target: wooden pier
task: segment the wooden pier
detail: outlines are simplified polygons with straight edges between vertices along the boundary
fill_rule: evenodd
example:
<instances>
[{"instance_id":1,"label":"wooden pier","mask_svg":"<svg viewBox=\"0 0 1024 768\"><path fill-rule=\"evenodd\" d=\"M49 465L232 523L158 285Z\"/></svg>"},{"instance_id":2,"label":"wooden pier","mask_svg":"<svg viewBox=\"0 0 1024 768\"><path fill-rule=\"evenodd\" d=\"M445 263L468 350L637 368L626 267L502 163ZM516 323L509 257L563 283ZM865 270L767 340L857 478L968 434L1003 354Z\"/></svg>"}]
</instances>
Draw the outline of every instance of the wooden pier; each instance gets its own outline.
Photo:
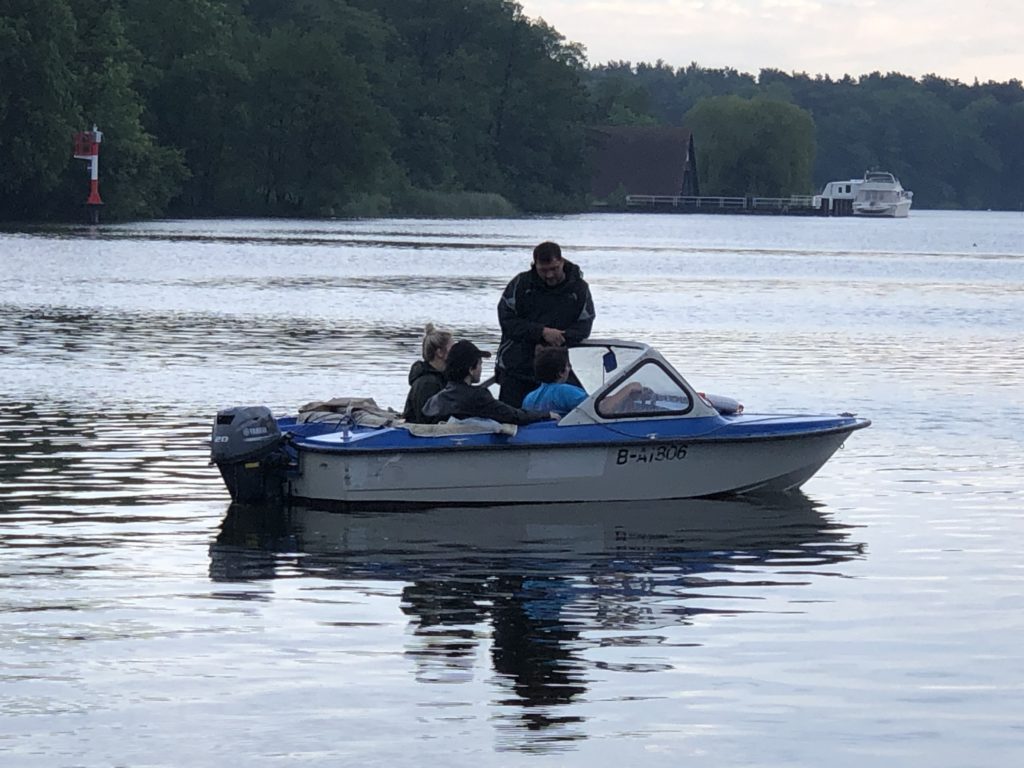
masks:
<instances>
[{"instance_id":1,"label":"wooden pier","mask_svg":"<svg viewBox=\"0 0 1024 768\"><path fill-rule=\"evenodd\" d=\"M770 214L779 215L840 216L852 214L852 206L829 206L829 201L818 196L804 195L794 195L787 197L734 197L643 195L626 195L626 210L638 212L694 213Z\"/></svg>"}]
</instances>

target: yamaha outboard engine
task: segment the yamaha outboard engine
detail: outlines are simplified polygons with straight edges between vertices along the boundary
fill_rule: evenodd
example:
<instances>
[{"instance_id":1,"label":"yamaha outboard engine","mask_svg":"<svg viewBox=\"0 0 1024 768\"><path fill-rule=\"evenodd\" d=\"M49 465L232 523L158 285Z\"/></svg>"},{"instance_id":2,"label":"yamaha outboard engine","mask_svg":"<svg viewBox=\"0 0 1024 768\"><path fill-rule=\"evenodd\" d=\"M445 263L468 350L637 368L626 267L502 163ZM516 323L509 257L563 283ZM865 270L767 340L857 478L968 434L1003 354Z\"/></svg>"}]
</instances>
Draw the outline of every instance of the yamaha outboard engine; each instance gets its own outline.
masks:
<instances>
[{"instance_id":1,"label":"yamaha outboard engine","mask_svg":"<svg viewBox=\"0 0 1024 768\"><path fill-rule=\"evenodd\" d=\"M270 410L262 406L244 406L219 411L214 424L211 443L211 459L218 467L233 500L244 504L280 500L287 457L281 448L283 437Z\"/></svg>"}]
</instances>

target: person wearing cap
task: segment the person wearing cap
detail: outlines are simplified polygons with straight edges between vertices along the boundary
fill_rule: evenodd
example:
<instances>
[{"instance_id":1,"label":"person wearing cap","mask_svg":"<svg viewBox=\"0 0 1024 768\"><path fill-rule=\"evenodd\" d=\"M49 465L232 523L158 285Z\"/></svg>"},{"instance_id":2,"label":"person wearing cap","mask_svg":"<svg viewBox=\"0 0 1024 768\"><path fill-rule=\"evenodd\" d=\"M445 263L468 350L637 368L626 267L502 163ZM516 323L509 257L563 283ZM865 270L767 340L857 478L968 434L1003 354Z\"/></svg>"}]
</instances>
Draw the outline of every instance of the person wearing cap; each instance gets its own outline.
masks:
<instances>
[{"instance_id":1,"label":"person wearing cap","mask_svg":"<svg viewBox=\"0 0 1024 768\"><path fill-rule=\"evenodd\" d=\"M579 343L590 335L595 315L595 310L589 287L580 268L562 257L561 247L556 243L547 241L535 246L531 268L519 274L508 283L498 304L498 317L502 332L495 365L496 377L501 387L499 396L502 402L518 407L522 405L524 396L538 386L533 369L535 349L539 346L564 347Z\"/></svg>"},{"instance_id":2,"label":"person wearing cap","mask_svg":"<svg viewBox=\"0 0 1024 768\"><path fill-rule=\"evenodd\" d=\"M489 352L482 351L468 340L460 340L451 347L447 355L445 370L446 387L426 401L422 410L426 419L435 424L454 417L458 419L485 418L504 423L523 425L551 418L557 418L556 414L548 412L529 411L514 407L495 399L486 387L476 386L481 381L483 357L491 357Z\"/></svg>"}]
</instances>

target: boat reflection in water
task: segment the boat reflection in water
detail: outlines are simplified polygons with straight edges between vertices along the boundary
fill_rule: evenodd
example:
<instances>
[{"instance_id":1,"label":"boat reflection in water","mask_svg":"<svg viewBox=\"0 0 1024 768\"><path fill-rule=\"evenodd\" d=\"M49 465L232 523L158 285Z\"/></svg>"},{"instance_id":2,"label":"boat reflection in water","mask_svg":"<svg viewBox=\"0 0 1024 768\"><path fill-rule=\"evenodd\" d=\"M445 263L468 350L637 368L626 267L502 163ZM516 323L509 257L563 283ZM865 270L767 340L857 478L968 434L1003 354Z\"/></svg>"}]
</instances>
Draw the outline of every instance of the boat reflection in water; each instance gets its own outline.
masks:
<instances>
[{"instance_id":1,"label":"boat reflection in water","mask_svg":"<svg viewBox=\"0 0 1024 768\"><path fill-rule=\"evenodd\" d=\"M811 500L799 492L774 500L699 500L531 505L479 508L438 508L421 511L379 511L333 512L301 507L278 509L231 505L211 553L211 578L224 581L264 579L301 575L329 579L403 582L401 608L414 625L406 653L415 659L420 681L460 682L472 677L477 654L489 651L492 668L509 694L499 702L512 722L555 744L582 737L571 725L580 719L563 706L585 693L592 670L647 671L670 668L654 650L673 626L690 624L698 615L729 615L766 609L757 604L772 587L799 588L821 574L835 574L835 565L862 555L862 545L849 541L849 529L834 522ZM594 662L589 649L612 645L648 646L643 663Z\"/></svg>"}]
</instances>

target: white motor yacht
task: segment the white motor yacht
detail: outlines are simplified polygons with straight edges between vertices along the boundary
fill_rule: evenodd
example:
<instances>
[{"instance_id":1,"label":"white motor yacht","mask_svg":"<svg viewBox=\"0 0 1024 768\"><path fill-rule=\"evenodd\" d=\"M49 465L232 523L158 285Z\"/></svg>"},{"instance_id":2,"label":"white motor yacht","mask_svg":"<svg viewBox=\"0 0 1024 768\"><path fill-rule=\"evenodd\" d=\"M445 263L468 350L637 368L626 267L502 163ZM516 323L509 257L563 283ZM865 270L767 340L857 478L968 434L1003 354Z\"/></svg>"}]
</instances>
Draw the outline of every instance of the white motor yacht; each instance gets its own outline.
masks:
<instances>
[{"instance_id":1,"label":"white motor yacht","mask_svg":"<svg viewBox=\"0 0 1024 768\"><path fill-rule=\"evenodd\" d=\"M891 173L883 171L867 171L862 179L853 179L829 182L824 188L821 194L815 197L814 204L816 208L826 208L831 215L848 215L903 218L908 216L912 203L913 193L904 189L898 179Z\"/></svg>"},{"instance_id":2,"label":"white motor yacht","mask_svg":"<svg viewBox=\"0 0 1024 768\"><path fill-rule=\"evenodd\" d=\"M913 193L903 189L901 183L892 173L881 171L870 171L865 174L863 181L857 187L853 207L853 214L863 216L888 217L903 218L908 216L912 203Z\"/></svg>"}]
</instances>

